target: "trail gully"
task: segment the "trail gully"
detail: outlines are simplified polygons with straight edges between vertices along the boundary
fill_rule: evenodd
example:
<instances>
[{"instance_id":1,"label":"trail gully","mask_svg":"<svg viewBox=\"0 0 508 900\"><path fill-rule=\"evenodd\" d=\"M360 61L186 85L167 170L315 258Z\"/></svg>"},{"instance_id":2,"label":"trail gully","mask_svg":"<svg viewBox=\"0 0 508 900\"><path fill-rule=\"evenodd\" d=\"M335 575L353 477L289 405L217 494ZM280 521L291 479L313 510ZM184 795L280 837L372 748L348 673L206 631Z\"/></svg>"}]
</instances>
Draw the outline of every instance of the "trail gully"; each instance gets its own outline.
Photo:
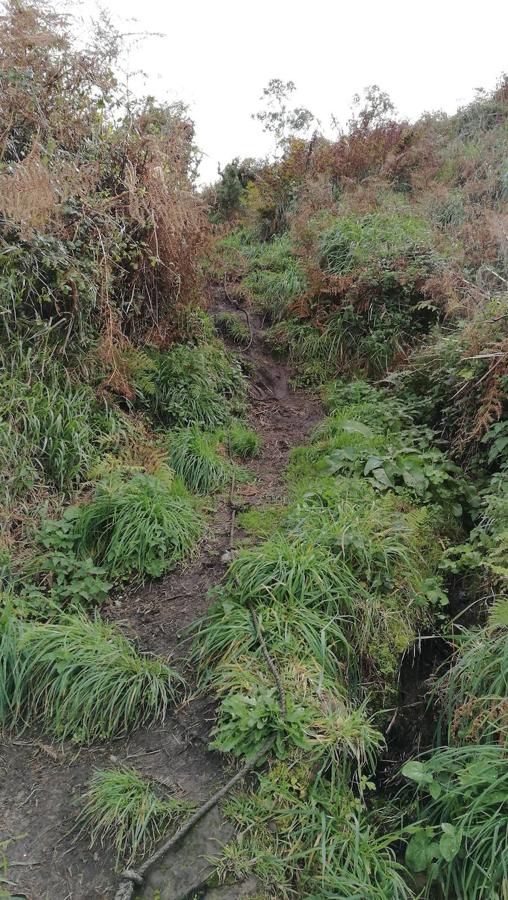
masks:
<instances>
[{"instance_id":1,"label":"trail gully","mask_svg":"<svg viewBox=\"0 0 508 900\"><path fill-rule=\"evenodd\" d=\"M214 794L236 771L225 767L224 760L207 748L215 711L212 698L197 697L187 702L159 729L142 730L109 745L90 749L51 745L30 731L0 744L0 833L14 837L7 854L14 865L8 871L11 891L34 900L88 900L113 898L119 883L112 854L105 847L91 851L86 837L72 833L78 807L77 803L94 768L123 764L134 767L161 785L176 785L199 806ZM231 511L227 496L213 503L207 539L187 566L160 580L115 595L102 613L136 636L142 648L164 656L171 655L178 666L184 668L189 644L184 635L186 627L203 613L209 603L208 590L222 578L230 550ZM250 423L263 440L262 453L249 464L256 480L234 489L247 504L262 505L276 501L284 495L284 472L290 450L304 440L321 415L319 402L311 395L290 389L288 366L272 357L263 341L261 320L251 313L252 345L244 352L250 364ZM230 827L223 819L217 805L147 874L144 884L135 896L144 900L183 900L198 894L211 900L248 896L253 886L248 884L207 889L204 885L213 868L208 860L230 836ZM222 292L214 301L212 313L227 310L246 319ZM241 530L235 529L235 541L242 538Z\"/></svg>"}]
</instances>

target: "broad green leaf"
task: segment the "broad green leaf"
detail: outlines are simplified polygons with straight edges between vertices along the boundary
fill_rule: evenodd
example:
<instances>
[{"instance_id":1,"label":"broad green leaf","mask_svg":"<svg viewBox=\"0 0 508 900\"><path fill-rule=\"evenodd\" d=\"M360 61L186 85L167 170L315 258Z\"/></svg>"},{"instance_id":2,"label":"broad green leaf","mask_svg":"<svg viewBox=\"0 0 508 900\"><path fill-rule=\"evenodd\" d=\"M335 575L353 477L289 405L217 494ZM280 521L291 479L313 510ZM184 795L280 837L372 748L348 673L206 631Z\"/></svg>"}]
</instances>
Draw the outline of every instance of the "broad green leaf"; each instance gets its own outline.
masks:
<instances>
[{"instance_id":1,"label":"broad green leaf","mask_svg":"<svg viewBox=\"0 0 508 900\"><path fill-rule=\"evenodd\" d=\"M424 872L434 857L436 846L434 841L425 834L424 830L415 833L407 845L405 857L408 867L414 872Z\"/></svg>"},{"instance_id":2,"label":"broad green leaf","mask_svg":"<svg viewBox=\"0 0 508 900\"><path fill-rule=\"evenodd\" d=\"M346 420L342 423L342 427L344 431L352 433L359 433L366 437L373 437L373 431L369 427L358 421L354 420Z\"/></svg>"},{"instance_id":3,"label":"broad green leaf","mask_svg":"<svg viewBox=\"0 0 508 900\"><path fill-rule=\"evenodd\" d=\"M447 862L451 862L459 852L461 845L462 837L460 832L449 823L443 823L442 825L443 833L439 842L439 848L442 856Z\"/></svg>"},{"instance_id":4,"label":"broad green leaf","mask_svg":"<svg viewBox=\"0 0 508 900\"><path fill-rule=\"evenodd\" d=\"M404 766L401 771L403 776L419 784L423 784L428 783L433 780L431 775L427 772L423 763L416 760L409 760Z\"/></svg>"}]
</instances>

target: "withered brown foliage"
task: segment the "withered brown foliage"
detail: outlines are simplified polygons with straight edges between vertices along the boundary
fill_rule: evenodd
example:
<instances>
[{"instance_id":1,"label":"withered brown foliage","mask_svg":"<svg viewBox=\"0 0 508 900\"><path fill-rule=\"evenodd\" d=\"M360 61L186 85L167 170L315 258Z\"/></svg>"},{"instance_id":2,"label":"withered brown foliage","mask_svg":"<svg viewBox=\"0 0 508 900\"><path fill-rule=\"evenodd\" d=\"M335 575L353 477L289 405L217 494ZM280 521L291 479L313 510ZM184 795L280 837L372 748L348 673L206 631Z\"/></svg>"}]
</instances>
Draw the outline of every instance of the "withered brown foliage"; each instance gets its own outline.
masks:
<instances>
[{"instance_id":1,"label":"withered brown foliage","mask_svg":"<svg viewBox=\"0 0 508 900\"><path fill-rule=\"evenodd\" d=\"M99 20L84 47L76 41L73 20L42 2L5 2L0 20L0 244L4 261L0 268L0 284L8 285L9 311L5 326L11 329L33 318L61 322L65 334L88 334L90 342L98 332L104 362L114 373L116 350L128 342L151 341L167 344L179 333L179 309L201 299L198 258L208 240L208 224L202 204L192 183L196 159L193 126L182 105L157 106L152 100L129 102L114 74L123 40L106 19Z\"/></svg>"}]
</instances>

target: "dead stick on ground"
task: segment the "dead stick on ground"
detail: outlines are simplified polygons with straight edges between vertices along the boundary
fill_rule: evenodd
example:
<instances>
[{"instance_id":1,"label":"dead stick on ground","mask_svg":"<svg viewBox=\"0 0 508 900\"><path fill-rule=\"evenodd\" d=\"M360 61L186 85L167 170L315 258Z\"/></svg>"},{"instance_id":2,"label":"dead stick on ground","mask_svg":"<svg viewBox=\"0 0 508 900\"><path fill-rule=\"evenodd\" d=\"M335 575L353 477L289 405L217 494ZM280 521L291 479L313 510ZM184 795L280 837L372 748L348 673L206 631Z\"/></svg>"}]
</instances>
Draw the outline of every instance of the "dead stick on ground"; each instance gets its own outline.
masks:
<instances>
[{"instance_id":1,"label":"dead stick on ground","mask_svg":"<svg viewBox=\"0 0 508 900\"><path fill-rule=\"evenodd\" d=\"M235 486L235 470L233 467L231 478L229 498L229 503L231 511L230 536L229 537L229 549L232 549L234 537L235 523L236 512L235 508L233 504L233 498ZM230 440L228 446L228 450L230 457L231 462L231 457Z\"/></svg>"},{"instance_id":2,"label":"dead stick on ground","mask_svg":"<svg viewBox=\"0 0 508 900\"><path fill-rule=\"evenodd\" d=\"M281 716L284 720L286 714L285 697L282 681L279 673L271 656L270 655L265 642L258 616L252 605L247 603L252 619L257 638L264 656L267 664L274 678L278 691Z\"/></svg>"},{"instance_id":3,"label":"dead stick on ground","mask_svg":"<svg viewBox=\"0 0 508 900\"><path fill-rule=\"evenodd\" d=\"M267 753L275 741L275 736L271 736L262 746L258 752L221 788L199 808L189 820L169 839L160 846L151 857L145 860L137 870L126 870L121 874L122 881L116 894L114 900L131 900L136 886L142 885L147 871L187 834L201 818L228 794L235 785L246 776Z\"/></svg>"}]
</instances>

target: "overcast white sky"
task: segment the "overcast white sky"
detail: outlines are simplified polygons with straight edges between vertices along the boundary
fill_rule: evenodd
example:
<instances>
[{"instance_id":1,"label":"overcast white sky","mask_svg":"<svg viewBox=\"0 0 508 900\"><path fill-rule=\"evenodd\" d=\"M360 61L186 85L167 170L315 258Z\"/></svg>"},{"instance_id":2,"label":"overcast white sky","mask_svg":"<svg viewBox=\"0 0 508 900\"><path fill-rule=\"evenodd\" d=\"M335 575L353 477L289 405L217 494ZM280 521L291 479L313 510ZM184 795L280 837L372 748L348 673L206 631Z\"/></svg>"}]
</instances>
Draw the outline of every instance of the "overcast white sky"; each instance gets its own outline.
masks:
<instances>
[{"instance_id":1,"label":"overcast white sky","mask_svg":"<svg viewBox=\"0 0 508 900\"><path fill-rule=\"evenodd\" d=\"M201 166L200 181L214 181L219 163L223 167L234 156L262 156L271 150L271 140L250 115L260 108L259 97L270 78L292 79L297 85L296 103L308 106L327 126L331 114L346 122L351 96L374 82L389 93L401 113L415 119L422 111L442 109L449 112L471 98L477 86L492 87L502 71L508 69L508 0L318 0L253 0L249 3L232 0L165 0L103 0L102 5L129 31L163 32L163 37L147 39L139 49L131 53L130 67L142 67L147 73L146 89L161 99L181 99L189 104L196 123L198 143L206 155Z\"/></svg>"}]
</instances>

